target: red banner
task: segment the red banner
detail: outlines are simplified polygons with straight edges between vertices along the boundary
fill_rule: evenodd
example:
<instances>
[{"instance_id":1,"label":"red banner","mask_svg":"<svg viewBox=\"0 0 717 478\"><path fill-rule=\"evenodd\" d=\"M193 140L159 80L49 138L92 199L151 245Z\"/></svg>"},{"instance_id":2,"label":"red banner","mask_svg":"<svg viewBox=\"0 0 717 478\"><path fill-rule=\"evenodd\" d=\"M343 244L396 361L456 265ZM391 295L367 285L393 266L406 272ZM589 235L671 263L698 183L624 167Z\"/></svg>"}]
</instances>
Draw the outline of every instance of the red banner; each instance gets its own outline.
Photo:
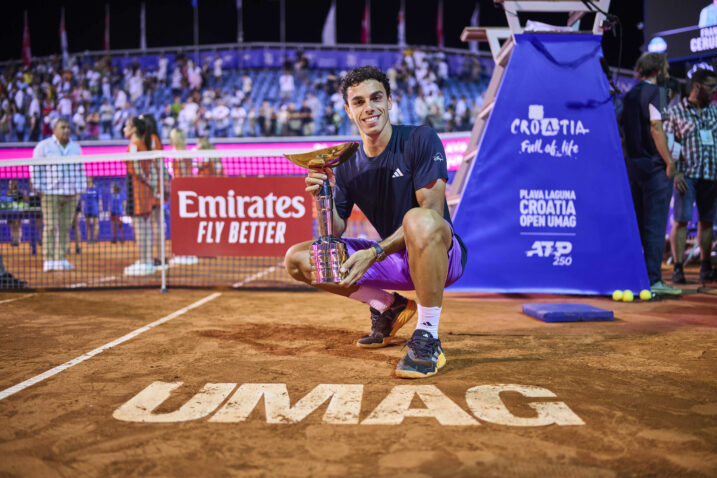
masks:
<instances>
[{"instance_id":1,"label":"red banner","mask_svg":"<svg viewBox=\"0 0 717 478\"><path fill-rule=\"evenodd\" d=\"M303 177L279 177L257 178L227 177L190 177L174 179L171 184L171 229L172 251L175 255L195 256L283 256L290 245L312 239L312 196L306 192Z\"/></svg>"}]
</instances>

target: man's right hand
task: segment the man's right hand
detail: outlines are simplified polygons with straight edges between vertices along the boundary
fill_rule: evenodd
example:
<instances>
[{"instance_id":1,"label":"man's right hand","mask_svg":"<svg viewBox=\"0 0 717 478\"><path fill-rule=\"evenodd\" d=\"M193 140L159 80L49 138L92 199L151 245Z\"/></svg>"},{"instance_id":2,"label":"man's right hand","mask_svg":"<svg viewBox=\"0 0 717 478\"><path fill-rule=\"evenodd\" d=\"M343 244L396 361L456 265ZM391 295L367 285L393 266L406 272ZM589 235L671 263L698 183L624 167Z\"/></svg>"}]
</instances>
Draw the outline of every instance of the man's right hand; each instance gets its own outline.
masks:
<instances>
[{"instance_id":1,"label":"man's right hand","mask_svg":"<svg viewBox=\"0 0 717 478\"><path fill-rule=\"evenodd\" d=\"M688 186L684 178L684 173L679 172L681 173L676 173L674 177L674 184L677 190L682 194L683 194L687 191L688 187Z\"/></svg>"},{"instance_id":2,"label":"man's right hand","mask_svg":"<svg viewBox=\"0 0 717 478\"><path fill-rule=\"evenodd\" d=\"M310 168L309 173L305 179L305 182L307 186L305 190L315 196L319 194L324 181L328 178L332 190L334 189L335 183L335 176L332 169L327 167L323 169L319 168Z\"/></svg>"},{"instance_id":3,"label":"man's right hand","mask_svg":"<svg viewBox=\"0 0 717 478\"><path fill-rule=\"evenodd\" d=\"M666 168L666 174L668 178L672 179L675 175L676 171L674 162L668 162Z\"/></svg>"}]
</instances>

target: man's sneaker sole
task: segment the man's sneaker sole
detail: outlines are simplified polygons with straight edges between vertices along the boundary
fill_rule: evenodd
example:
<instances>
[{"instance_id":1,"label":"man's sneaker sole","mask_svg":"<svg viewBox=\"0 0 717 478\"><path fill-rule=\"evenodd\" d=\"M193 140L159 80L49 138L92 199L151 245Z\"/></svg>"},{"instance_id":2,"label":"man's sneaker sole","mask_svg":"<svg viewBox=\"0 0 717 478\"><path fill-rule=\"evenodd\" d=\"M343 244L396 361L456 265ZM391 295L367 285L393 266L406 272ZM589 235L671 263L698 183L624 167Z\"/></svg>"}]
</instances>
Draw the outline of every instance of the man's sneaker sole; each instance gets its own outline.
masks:
<instances>
[{"instance_id":1,"label":"man's sneaker sole","mask_svg":"<svg viewBox=\"0 0 717 478\"><path fill-rule=\"evenodd\" d=\"M446 365L447 361L444 353L441 353L438 358L437 363L436 369L434 371L423 373L417 371L403 370L395 369L395 376L399 378L418 379L430 377L436 374L442 368Z\"/></svg>"},{"instance_id":2,"label":"man's sneaker sole","mask_svg":"<svg viewBox=\"0 0 717 478\"><path fill-rule=\"evenodd\" d=\"M355 344L359 347L364 348L382 348L387 346L391 344L393 339L390 335L389 337L384 337L382 342L366 343L362 343L358 342Z\"/></svg>"},{"instance_id":3,"label":"man's sneaker sole","mask_svg":"<svg viewBox=\"0 0 717 478\"><path fill-rule=\"evenodd\" d=\"M657 289L659 290L651 290L651 294L652 293L656 295L666 295L677 296L681 296L683 293L681 289L677 289L674 291L670 291L662 289Z\"/></svg>"},{"instance_id":4,"label":"man's sneaker sole","mask_svg":"<svg viewBox=\"0 0 717 478\"><path fill-rule=\"evenodd\" d=\"M414 317L417 312L417 307L416 302L412 300L408 300L405 308L398 316L390 333L389 336L383 338L383 342L366 343L366 344L358 342L357 340L356 345L362 348L382 348L388 346L393 342L393 338L397 332L399 330ZM368 336L363 336L360 340Z\"/></svg>"}]
</instances>

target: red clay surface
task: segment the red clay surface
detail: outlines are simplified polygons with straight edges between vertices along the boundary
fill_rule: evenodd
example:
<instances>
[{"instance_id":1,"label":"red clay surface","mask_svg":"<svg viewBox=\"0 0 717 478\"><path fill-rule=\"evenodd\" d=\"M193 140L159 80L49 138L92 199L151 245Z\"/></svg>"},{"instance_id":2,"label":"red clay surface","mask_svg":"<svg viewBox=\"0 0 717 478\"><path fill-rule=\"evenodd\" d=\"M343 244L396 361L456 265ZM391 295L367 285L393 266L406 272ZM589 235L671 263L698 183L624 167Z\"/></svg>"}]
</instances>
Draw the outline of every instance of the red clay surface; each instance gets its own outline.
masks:
<instances>
[{"instance_id":1,"label":"red clay surface","mask_svg":"<svg viewBox=\"0 0 717 478\"><path fill-rule=\"evenodd\" d=\"M616 303L609 299L559 296L478 294L447 295L440 333L449 363L438 375L421 381L398 380L391 375L402 353L399 345L377 350L359 349L353 342L370 327L367 306L325 293L224 291L213 300L0 401L0 476L431 476L717 476L717 298L714 290L677 299L642 303ZM0 391L90 351L210 295L213 291L175 289L164 295L154 290L0 293L0 310ZM298 423L268 423L262 399L244 422L216 423L209 416L185 422L137 423L113 418L115 411L154 382L184 383L152 413L164 414L178 409L208 383L285 384L293 406L319 384L362 384L363 391L358 424L325 423L326 402ZM585 425L513 426L476 419L466 401L466 391L474 386L500 384L542 387L555 394L555 398L529 398L512 391L499 395L512 417L534 418L537 414L530 404L562 401ZM433 417L407 417L398 425L360 425L397 386L433 385L477 424L470 426L446 426ZM599 323L544 323L521 314L521 304L529 302L579 302L614 310L616 321ZM415 395L409 408L420 409L427 405ZM415 325L414 320L398 333L407 338Z\"/></svg>"}]
</instances>

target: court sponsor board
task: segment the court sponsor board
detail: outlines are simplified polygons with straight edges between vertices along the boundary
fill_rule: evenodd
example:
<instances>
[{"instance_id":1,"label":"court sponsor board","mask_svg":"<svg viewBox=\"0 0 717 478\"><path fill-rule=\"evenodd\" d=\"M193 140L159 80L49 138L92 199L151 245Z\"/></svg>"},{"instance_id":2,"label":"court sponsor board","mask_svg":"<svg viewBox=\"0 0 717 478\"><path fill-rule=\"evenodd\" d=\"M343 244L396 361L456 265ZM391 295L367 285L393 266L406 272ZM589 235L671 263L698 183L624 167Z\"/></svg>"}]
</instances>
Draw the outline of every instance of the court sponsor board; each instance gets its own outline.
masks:
<instances>
[{"instance_id":1,"label":"court sponsor board","mask_svg":"<svg viewBox=\"0 0 717 478\"><path fill-rule=\"evenodd\" d=\"M268 177L264 178L214 177L204 177L176 178L172 183L171 204L171 227L172 252L177 256L283 256L291 244L311 239L313 226L311 197L305 190L304 178L299 177Z\"/></svg>"}]
</instances>

